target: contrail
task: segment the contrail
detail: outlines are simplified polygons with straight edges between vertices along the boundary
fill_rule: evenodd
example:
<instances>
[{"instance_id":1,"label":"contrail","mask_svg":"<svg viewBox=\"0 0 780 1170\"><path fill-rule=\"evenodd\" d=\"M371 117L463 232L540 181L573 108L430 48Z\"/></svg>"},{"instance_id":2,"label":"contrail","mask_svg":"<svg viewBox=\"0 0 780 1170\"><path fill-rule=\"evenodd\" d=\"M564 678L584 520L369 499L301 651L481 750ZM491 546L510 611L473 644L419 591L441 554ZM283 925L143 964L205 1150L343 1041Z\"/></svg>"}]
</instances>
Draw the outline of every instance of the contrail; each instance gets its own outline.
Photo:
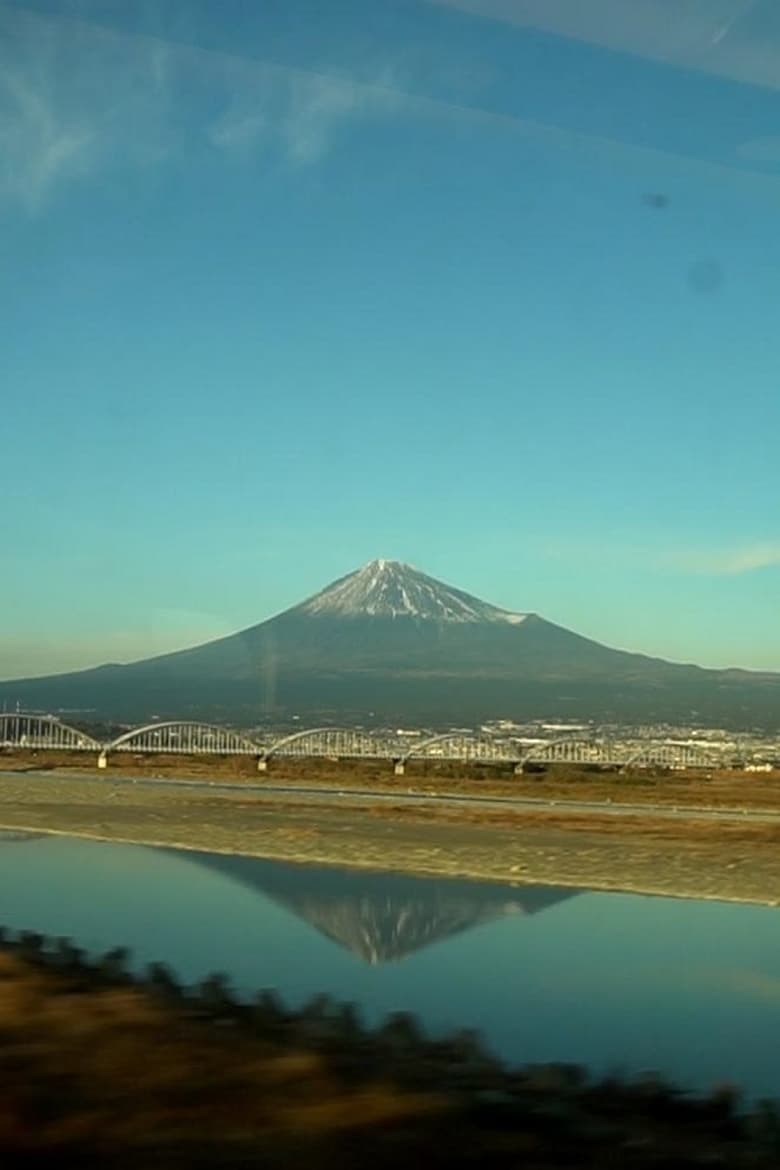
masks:
<instances>
[{"instance_id":1,"label":"contrail","mask_svg":"<svg viewBox=\"0 0 780 1170\"><path fill-rule=\"evenodd\" d=\"M755 0L745 0L745 2L713 35L710 42L710 48L714 47L722 42L737 22L744 17L755 4Z\"/></svg>"}]
</instances>

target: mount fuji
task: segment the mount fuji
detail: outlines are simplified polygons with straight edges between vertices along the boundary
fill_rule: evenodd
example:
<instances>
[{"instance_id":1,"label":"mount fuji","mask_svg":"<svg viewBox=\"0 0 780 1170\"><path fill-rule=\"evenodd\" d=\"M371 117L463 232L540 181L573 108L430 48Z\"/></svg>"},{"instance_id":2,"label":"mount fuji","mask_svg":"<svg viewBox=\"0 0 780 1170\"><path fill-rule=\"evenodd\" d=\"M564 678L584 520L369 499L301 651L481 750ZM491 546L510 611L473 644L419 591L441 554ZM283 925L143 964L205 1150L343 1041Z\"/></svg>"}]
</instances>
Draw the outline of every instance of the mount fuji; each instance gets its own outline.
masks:
<instances>
[{"instance_id":1,"label":"mount fuji","mask_svg":"<svg viewBox=\"0 0 780 1170\"><path fill-rule=\"evenodd\" d=\"M207 644L124 665L104 665L87 671L0 683L0 702L49 711L82 709L109 720L136 721L154 716L238 721L244 724L292 719L438 726L504 717L520 720L547 717L639 722L709 723L735 728L780 728L780 675L736 670L709 670L609 648L531 613L499 608L400 562L376 559L273 618Z\"/></svg>"}]
</instances>

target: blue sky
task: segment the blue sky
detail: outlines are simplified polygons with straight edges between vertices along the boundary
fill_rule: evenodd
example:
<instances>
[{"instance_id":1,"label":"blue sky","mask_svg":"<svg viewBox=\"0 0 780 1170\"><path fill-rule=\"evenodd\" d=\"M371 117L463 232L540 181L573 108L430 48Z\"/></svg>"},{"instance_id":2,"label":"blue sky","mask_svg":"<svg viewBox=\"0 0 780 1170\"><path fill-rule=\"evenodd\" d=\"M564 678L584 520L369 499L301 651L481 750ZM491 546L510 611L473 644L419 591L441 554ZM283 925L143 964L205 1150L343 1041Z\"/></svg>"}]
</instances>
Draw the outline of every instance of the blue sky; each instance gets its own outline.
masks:
<instances>
[{"instance_id":1,"label":"blue sky","mask_svg":"<svg viewBox=\"0 0 780 1170\"><path fill-rule=\"evenodd\" d=\"M780 96L770 83L780 44L777 8L760 0L680 0L676 25L661 0L596 0L584 9L568 0L287 0L280 2L0 3L0 392L2 396L0 678L129 659L201 641L260 621L376 555L404 560L504 607L533 611L607 643L689 662L780 669L779 374L777 327L780 302Z\"/></svg>"}]
</instances>

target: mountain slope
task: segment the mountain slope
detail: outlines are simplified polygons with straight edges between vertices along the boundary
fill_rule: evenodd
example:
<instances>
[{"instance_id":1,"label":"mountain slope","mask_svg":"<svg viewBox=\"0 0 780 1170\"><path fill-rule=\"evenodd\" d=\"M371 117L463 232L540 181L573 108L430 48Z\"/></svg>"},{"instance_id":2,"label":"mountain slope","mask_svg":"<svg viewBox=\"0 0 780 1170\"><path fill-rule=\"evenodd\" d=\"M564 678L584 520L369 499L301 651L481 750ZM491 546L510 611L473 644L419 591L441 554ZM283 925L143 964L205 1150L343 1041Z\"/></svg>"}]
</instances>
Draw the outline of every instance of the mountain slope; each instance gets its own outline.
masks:
<instances>
[{"instance_id":1,"label":"mountain slope","mask_svg":"<svg viewBox=\"0 0 780 1170\"><path fill-rule=\"evenodd\" d=\"M780 725L780 676L739 671L710 671L609 648L532 614L503 610L398 562L374 561L272 619L207 644L123 666L114 665L48 678L0 683L0 701L50 710L88 708L103 716L132 721L154 715L235 719L244 723L291 717L421 723L473 722L491 717L566 716L606 720L711 722L737 727Z\"/></svg>"}]
</instances>

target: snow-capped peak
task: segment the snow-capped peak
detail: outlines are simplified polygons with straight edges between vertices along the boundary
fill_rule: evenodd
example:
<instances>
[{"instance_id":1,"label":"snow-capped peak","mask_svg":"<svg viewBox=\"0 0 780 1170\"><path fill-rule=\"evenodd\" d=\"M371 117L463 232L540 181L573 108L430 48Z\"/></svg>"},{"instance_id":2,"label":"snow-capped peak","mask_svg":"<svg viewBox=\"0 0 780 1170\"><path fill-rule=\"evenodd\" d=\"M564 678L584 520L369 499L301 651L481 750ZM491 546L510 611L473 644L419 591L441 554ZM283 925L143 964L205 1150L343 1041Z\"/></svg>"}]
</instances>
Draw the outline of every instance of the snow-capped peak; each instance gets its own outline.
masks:
<instances>
[{"instance_id":1,"label":"snow-capped peak","mask_svg":"<svg viewBox=\"0 0 780 1170\"><path fill-rule=\"evenodd\" d=\"M297 607L296 612L310 615L352 617L407 617L445 622L505 622L519 625L527 615L501 609L437 580L402 562L377 559L336 581Z\"/></svg>"}]
</instances>

